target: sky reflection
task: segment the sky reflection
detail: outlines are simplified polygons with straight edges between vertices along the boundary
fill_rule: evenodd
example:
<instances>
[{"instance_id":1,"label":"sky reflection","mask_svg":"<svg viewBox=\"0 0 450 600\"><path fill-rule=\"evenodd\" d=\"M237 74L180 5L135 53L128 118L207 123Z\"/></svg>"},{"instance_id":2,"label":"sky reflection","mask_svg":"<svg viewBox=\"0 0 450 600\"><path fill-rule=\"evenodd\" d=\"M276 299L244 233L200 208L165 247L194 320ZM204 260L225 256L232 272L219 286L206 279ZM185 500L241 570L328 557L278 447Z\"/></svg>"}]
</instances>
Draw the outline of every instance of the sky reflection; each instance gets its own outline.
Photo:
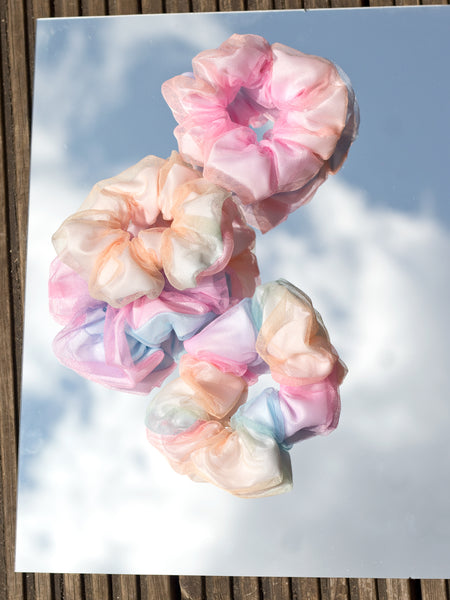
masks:
<instances>
[{"instance_id":1,"label":"sky reflection","mask_svg":"<svg viewBox=\"0 0 450 600\"><path fill-rule=\"evenodd\" d=\"M450 448L448 444L450 380L448 374L450 218L445 160L450 117L444 100L450 96L447 66L449 7L384 9L50 20L39 21L35 88L19 486L17 569L27 571L386 577L449 577L447 558L450 552L449 487ZM337 62L351 77L361 108L361 130L341 173L324 184L311 204L295 212L286 223L258 239L257 251L263 282L283 276L305 291L322 314L334 344L350 369L342 390L341 425L330 437L310 440L293 448L294 490L290 494L259 500L240 500L208 485L195 484L173 473L164 460L145 440L144 419L147 398L113 392L88 382L58 364L50 344L59 327L47 315L47 268L55 255L49 239L64 218L77 209L95 182L115 174L149 154L167 157L177 144L172 134L175 123L159 92L162 81L189 68L190 59L200 50L215 47L233 32L252 32Z\"/></svg>"}]
</instances>

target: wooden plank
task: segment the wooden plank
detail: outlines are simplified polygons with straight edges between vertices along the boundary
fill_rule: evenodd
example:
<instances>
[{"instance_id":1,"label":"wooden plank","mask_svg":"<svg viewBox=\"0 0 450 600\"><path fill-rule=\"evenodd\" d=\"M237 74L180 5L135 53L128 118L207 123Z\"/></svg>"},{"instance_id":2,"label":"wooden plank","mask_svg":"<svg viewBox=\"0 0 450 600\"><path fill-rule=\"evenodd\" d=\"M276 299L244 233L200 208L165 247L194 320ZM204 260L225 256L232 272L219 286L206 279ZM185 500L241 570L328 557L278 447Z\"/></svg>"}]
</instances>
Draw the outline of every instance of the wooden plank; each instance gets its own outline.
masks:
<instances>
[{"instance_id":1,"label":"wooden plank","mask_svg":"<svg viewBox=\"0 0 450 600\"><path fill-rule=\"evenodd\" d=\"M81 12L82 16L99 16L106 15L106 0L81 0Z\"/></svg>"},{"instance_id":2,"label":"wooden plank","mask_svg":"<svg viewBox=\"0 0 450 600\"><path fill-rule=\"evenodd\" d=\"M54 5L55 17L74 17L80 15L80 4L79 0L54 0Z\"/></svg>"},{"instance_id":3,"label":"wooden plank","mask_svg":"<svg viewBox=\"0 0 450 600\"><path fill-rule=\"evenodd\" d=\"M180 597L178 593L179 589L177 577L164 576L139 576L140 590L140 600L157 600L161 599L168 600L175 600Z\"/></svg>"},{"instance_id":4,"label":"wooden plank","mask_svg":"<svg viewBox=\"0 0 450 600\"><path fill-rule=\"evenodd\" d=\"M304 0L304 5L305 9L327 8L331 7L328 0Z\"/></svg>"},{"instance_id":5,"label":"wooden plank","mask_svg":"<svg viewBox=\"0 0 450 600\"><path fill-rule=\"evenodd\" d=\"M303 7L303 1L301 0L274 0L274 8L278 10L291 9L302 9Z\"/></svg>"},{"instance_id":6,"label":"wooden plank","mask_svg":"<svg viewBox=\"0 0 450 600\"><path fill-rule=\"evenodd\" d=\"M442 579L422 579L420 585L420 587L422 596L422 600L448 600L446 580Z\"/></svg>"},{"instance_id":7,"label":"wooden plank","mask_svg":"<svg viewBox=\"0 0 450 600\"><path fill-rule=\"evenodd\" d=\"M327 579L320 579L321 600L349 600L350 597L348 580L344 578L329 578Z\"/></svg>"},{"instance_id":8,"label":"wooden plank","mask_svg":"<svg viewBox=\"0 0 450 600\"><path fill-rule=\"evenodd\" d=\"M11 558L8 554L7 541L8 532L6 531L10 508L6 496L10 482L7 473L10 449L13 444L9 436L14 435L14 415L11 422L11 404L13 405L14 386L13 381L11 328L9 286L9 270L8 235L6 201L7 192L6 185L6 174L4 168L5 140L3 125L3 96L0 92L0 149L2 153L0 164L0 284L2 306L7 310L0 312L0 326L3 333L0 337L0 368L3 375L0 381L0 478L2 490L0 497L0 537L3 542L0 546L0 597L8 598L8 576L11 565ZM3 15L0 11L1 20L3 24ZM0 75L3 81L3 75L0 70Z\"/></svg>"},{"instance_id":9,"label":"wooden plank","mask_svg":"<svg viewBox=\"0 0 450 600\"><path fill-rule=\"evenodd\" d=\"M139 580L137 576L133 575L112 575L112 596L114 600L135 600L139 598Z\"/></svg>"},{"instance_id":10,"label":"wooden plank","mask_svg":"<svg viewBox=\"0 0 450 600\"><path fill-rule=\"evenodd\" d=\"M320 600L320 584L319 579L311 578L292 578L292 596L293 600Z\"/></svg>"},{"instance_id":11,"label":"wooden plank","mask_svg":"<svg viewBox=\"0 0 450 600\"><path fill-rule=\"evenodd\" d=\"M377 589L376 584L374 579L363 578L359 579L353 578L349 580L349 586L350 596L351 600L377 600L378 598Z\"/></svg>"},{"instance_id":12,"label":"wooden plank","mask_svg":"<svg viewBox=\"0 0 450 600\"><path fill-rule=\"evenodd\" d=\"M252 10L270 10L274 8L272 0L247 0L247 10L251 11Z\"/></svg>"},{"instance_id":13,"label":"wooden plank","mask_svg":"<svg viewBox=\"0 0 450 600\"><path fill-rule=\"evenodd\" d=\"M111 582L110 576L106 575L94 574L84 575L84 584L86 600L98 598L102 600L111 600L112 583Z\"/></svg>"},{"instance_id":14,"label":"wooden plank","mask_svg":"<svg viewBox=\"0 0 450 600\"><path fill-rule=\"evenodd\" d=\"M179 582L182 600L205 600L205 582L203 577L197 576L179 576Z\"/></svg>"},{"instance_id":15,"label":"wooden plank","mask_svg":"<svg viewBox=\"0 0 450 600\"><path fill-rule=\"evenodd\" d=\"M161 0L142 0L141 5L142 3L142 12L145 14L153 14L162 13L163 11L163 1Z\"/></svg>"},{"instance_id":16,"label":"wooden plank","mask_svg":"<svg viewBox=\"0 0 450 600\"><path fill-rule=\"evenodd\" d=\"M183 13L190 12L190 5L188 0L166 0L165 5L165 12L170 13Z\"/></svg>"},{"instance_id":17,"label":"wooden plank","mask_svg":"<svg viewBox=\"0 0 450 600\"><path fill-rule=\"evenodd\" d=\"M1 50L0 79L2 83L0 94L0 149L2 157L0 167L0 289L2 308L0 312L0 403L0 481L1 487L0 510L0 531L1 539L0 562L0 586L1 598L5 600L21 600L25 592L24 576L14 573L15 547L17 460L18 419L18 395L20 387L17 378L20 372L23 298L23 282L20 258L20 247L25 257L25 242L20 240L20 226L11 234L11 226L24 225L20 202L25 200L28 189L28 173L29 109L25 22L22 2L12 6L8 3L0 3L0 46ZM17 163L25 172L19 173L16 168ZM12 239L15 255L10 254ZM24 86L19 100L20 83ZM16 327L13 320L14 312L16 317ZM19 202L18 206L13 205L15 200Z\"/></svg>"},{"instance_id":18,"label":"wooden plank","mask_svg":"<svg viewBox=\"0 0 450 600\"><path fill-rule=\"evenodd\" d=\"M261 577L261 584L262 594L263 600L291 600L291 595L290 582L289 578L277 577Z\"/></svg>"},{"instance_id":19,"label":"wooden plank","mask_svg":"<svg viewBox=\"0 0 450 600\"><path fill-rule=\"evenodd\" d=\"M84 583L82 580L82 576L78 574L63 574L63 596L64 600L83 600L84 596Z\"/></svg>"},{"instance_id":20,"label":"wooden plank","mask_svg":"<svg viewBox=\"0 0 450 600\"><path fill-rule=\"evenodd\" d=\"M244 0L219 0L219 10L222 11L244 11L245 9L245 5Z\"/></svg>"},{"instance_id":21,"label":"wooden plank","mask_svg":"<svg viewBox=\"0 0 450 600\"><path fill-rule=\"evenodd\" d=\"M26 0L26 10L25 14L26 18L26 31L28 50L28 77L30 93L30 115L32 106L31 102L33 86L34 66L35 44L36 19L41 18L47 18L51 17L51 7L50 0Z\"/></svg>"},{"instance_id":22,"label":"wooden plank","mask_svg":"<svg viewBox=\"0 0 450 600\"><path fill-rule=\"evenodd\" d=\"M205 578L205 586L206 598L209 600L233 600L232 579L228 577L211 576Z\"/></svg>"},{"instance_id":23,"label":"wooden plank","mask_svg":"<svg viewBox=\"0 0 450 600\"><path fill-rule=\"evenodd\" d=\"M0 2L1 28L1 42L3 109L5 129L4 134L9 143L4 146L4 157L6 154L6 175L8 183L6 200L9 238L8 243L11 254L10 266L11 274L11 294L14 299L11 310L14 340L14 360L16 403L17 408L20 388L23 324L23 309L26 251L26 237L28 213L30 123L29 103L28 70L25 19L22 2Z\"/></svg>"},{"instance_id":24,"label":"wooden plank","mask_svg":"<svg viewBox=\"0 0 450 600\"><path fill-rule=\"evenodd\" d=\"M217 10L216 5L216 1L214 0L192 0L192 11L195 12L214 12Z\"/></svg>"},{"instance_id":25,"label":"wooden plank","mask_svg":"<svg viewBox=\"0 0 450 600\"><path fill-rule=\"evenodd\" d=\"M330 4L331 8L343 8L348 7L346 8L355 7L359 7L363 6L363 4L361 0L330 0Z\"/></svg>"},{"instance_id":26,"label":"wooden plank","mask_svg":"<svg viewBox=\"0 0 450 600\"><path fill-rule=\"evenodd\" d=\"M379 579L377 582L378 600L412 600L410 584L408 580L400 579Z\"/></svg>"},{"instance_id":27,"label":"wooden plank","mask_svg":"<svg viewBox=\"0 0 450 600\"><path fill-rule=\"evenodd\" d=\"M256 577L236 577L232 579L233 587L234 600L261 600L260 589L260 580Z\"/></svg>"},{"instance_id":28,"label":"wooden plank","mask_svg":"<svg viewBox=\"0 0 450 600\"><path fill-rule=\"evenodd\" d=\"M35 596L31 597L27 596L27 600L39 600L49 598L51 598L52 590L52 579L50 574L36 573L34 576L34 584Z\"/></svg>"},{"instance_id":29,"label":"wooden plank","mask_svg":"<svg viewBox=\"0 0 450 600\"><path fill-rule=\"evenodd\" d=\"M113 15L124 15L139 14L139 5L138 0L108 0L108 14Z\"/></svg>"},{"instance_id":30,"label":"wooden plank","mask_svg":"<svg viewBox=\"0 0 450 600\"><path fill-rule=\"evenodd\" d=\"M64 600L64 586L63 575L58 573L52 575L52 594L51 599L58 600Z\"/></svg>"}]
</instances>

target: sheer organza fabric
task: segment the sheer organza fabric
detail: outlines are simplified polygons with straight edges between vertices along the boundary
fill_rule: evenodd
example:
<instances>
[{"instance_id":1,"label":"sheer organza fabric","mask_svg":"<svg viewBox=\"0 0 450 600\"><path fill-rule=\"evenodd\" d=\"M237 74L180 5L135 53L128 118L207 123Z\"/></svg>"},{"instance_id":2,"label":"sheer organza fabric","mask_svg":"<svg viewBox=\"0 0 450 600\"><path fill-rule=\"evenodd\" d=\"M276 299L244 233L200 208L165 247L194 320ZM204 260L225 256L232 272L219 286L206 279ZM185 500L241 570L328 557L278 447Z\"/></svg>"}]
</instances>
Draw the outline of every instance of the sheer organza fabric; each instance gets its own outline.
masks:
<instances>
[{"instance_id":1,"label":"sheer organza fabric","mask_svg":"<svg viewBox=\"0 0 450 600\"><path fill-rule=\"evenodd\" d=\"M140 394L148 394L154 387L158 387L175 368L180 355L184 352L184 342L243 297L231 295L228 275L224 272L204 277L196 287L180 292L166 282L158 298L153 299L143 296L121 308L115 308L90 296L87 284L79 274L56 258L52 263L49 284L50 313L63 327L53 341L53 350L60 362L84 377L112 389Z\"/></svg>"},{"instance_id":2,"label":"sheer organza fabric","mask_svg":"<svg viewBox=\"0 0 450 600\"><path fill-rule=\"evenodd\" d=\"M162 84L162 92L178 123L174 131L182 157L193 165L203 167L204 178L235 193L242 203L248 222L265 233L287 218L288 214L309 200L330 172L335 172L340 168L357 133L359 118L357 102L348 77L331 62L323 58L306 54L279 43L270 44L261 36L234 34L218 48L201 52L192 61L193 72L174 77ZM274 126L264 133L260 142L254 129L271 122Z\"/></svg>"},{"instance_id":3,"label":"sheer organza fabric","mask_svg":"<svg viewBox=\"0 0 450 600\"><path fill-rule=\"evenodd\" d=\"M78 212L67 218L52 238L59 259L77 272L88 284L90 296L118 309L143 296L153 299L160 295L167 281L177 290L193 289L203 278L222 272L231 261L236 284L247 286L245 279L257 275L256 260L252 252L256 235L247 224L228 191L202 178L200 173L183 162L177 152L173 152L170 159L166 160L153 156L148 156L119 175L96 184ZM241 276L244 268L248 271L245 276Z\"/></svg>"},{"instance_id":4,"label":"sheer organza fabric","mask_svg":"<svg viewBox=\"0 0 450 600\"><path fill-rule=\"evenodd\" d=\"M169 383L153 398L148 408L146 420L148 440L165 455L174 469L196 481L208 481L238 496L245 497L267 496L287 491L293 484L288 450L293 443L314 435L330 433L337 425L340 411L339 386L347 371L332 345L321 318L306 295L287 282L281 280L258 287L253 297L245 299L218 317L185 343L186 354L181 357L179 378ZM264 373L270 373L279 387L269 387L248 400L249 389Z\"/></svg>"}]
</instances>

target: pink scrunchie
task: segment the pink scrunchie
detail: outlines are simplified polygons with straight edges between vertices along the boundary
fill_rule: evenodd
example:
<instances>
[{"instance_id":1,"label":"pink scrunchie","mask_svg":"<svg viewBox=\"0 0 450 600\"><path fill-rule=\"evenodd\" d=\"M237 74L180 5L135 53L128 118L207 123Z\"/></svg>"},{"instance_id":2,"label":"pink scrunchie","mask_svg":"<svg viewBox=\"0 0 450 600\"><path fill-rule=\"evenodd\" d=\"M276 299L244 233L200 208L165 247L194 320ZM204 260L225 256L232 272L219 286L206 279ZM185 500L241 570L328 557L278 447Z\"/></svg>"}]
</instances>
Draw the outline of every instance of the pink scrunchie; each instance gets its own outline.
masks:
<instances>
[{"instance_id":1,"label":"pink scrunchie","mask_svg":"<svg viewBox=\"0 0 450 600\"><path fill-rule=\"evenodd\" d=\"M172 286L179 290L194 288L202 278L221 272L229 265L236 276L235 283L250 289L258 275L256 260L252 252L255 236L228 191L202 178L200 173L182 161L174 151L168 161L151 155L117 176L97 183L77 213L67 218L52 238L60 260L77 272L88 284L91 297L119 308L140 297L157 298L165 286L165 277ZM243 266L249 269L247 284L239 274Z\"/></svg>"},{"instance_id":2,"label":"pink scrunchie","mask_svg":"<svg viewBox=\"0 0 450 600\"><path fill-rule=\"evenodd\" d=\"M49 283L49 305L51 316L64 327L56 336L53 343L54 353L60 362L84 377L112 389L139 394L147 394L155 387L159 386L175 368L185 340L196 333L239 299L231 296L226 272L203 278L196 288L179 292L167 284L157 299L142 297L118 309L91 297L86 282L74 271L57 258L51 263Z\"/></svg>"},{"instance_id":3,"label":"pink scrunchie","mask_svg":"<svg viewBox=\"0 0 450 600\"><path fill-rule=\"evenodd\" d=\"M193 73L176 76L163 84L162 92L178 123L175 133L182 156L194 165L203 166L205 178L237 194L242 202L249 223L265 232L286 219L289 213L309 200L330 172L336 172L342 164L358 130L358 110L353 91L347 77L326 59L302 53L279 43L271 45L261 36L234 34L217 49L201 52L192 61ZM265 124L268 120L273 121L273 129L266 132L259 143L253 128Z\"/></svg>"}]
</instances>

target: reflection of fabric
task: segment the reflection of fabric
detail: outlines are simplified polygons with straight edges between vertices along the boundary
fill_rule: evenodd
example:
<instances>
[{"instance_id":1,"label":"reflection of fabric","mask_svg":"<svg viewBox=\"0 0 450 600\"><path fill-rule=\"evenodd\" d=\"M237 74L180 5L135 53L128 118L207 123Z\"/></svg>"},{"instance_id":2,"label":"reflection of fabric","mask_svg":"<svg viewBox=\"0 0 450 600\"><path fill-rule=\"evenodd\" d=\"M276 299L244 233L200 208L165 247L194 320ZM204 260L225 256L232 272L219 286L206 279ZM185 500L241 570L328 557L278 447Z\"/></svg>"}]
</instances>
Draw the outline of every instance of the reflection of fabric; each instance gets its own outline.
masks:
<instances>
[{"instance_id":1,"label":"reflection of fabric","mask_svg":"<svg viewBox=\"0 0 450 600\"><path fill-rule=\"evenodd\" d=\"M340 409L338 388L347 371L332 345L320 316L314 309L309 297L287 282L281 280L258 287L252 299L248 298L226 311L185 343L186 355L182 356L180 364L180 377L163 388L150 403L146 418L148 440L165 455L176 470L198 481L209 481L239 496L248 497L270 495L283 492L290 488L292 480L288 450L290 444L313 435L328 433L337 426ZM268 371L279 385L279 389L268 388L246 403L248 387L256 382L260 375Z\"/></svg>"},{"instance_id":2,"label":"reflection of fabric","mask_svg":"<svg viewBox=\"0 0 450 600\"><path fill-rule=\"evenodd\" d=\"M264 232L286 219L288 214L309 200L330 171L335 173L340 167L358 130L358 109L349 79L326 59L308 55L278 43L271 45L261 36L234 34L217 49L201 52L192 61L193 73L176 76L163 84L162 91L178 123L175 132L182 156L194 165L204 166L203 177L237 194L242 202L249 222ZM265 132L262 141L258 142L254 129L263 125L273 120L273 128Z\"/></svg>"},{"instance_id":3,"label":"reflection of fabric","mask_svg":"<svg viewBox=\"0 0 450 600\"><path fill-rule=\"evenodd\" d=\"M245 223L229 192L204 180L198 172L184 163L174 151L167 161L151 155L117 176L96 184L78 212L68 218L53 236L53 241L60 259L82 276L89 286L89 293L94 298L119 308L140 297L157 298L164 288L166 279L177 290L193 288L205 277L219 273L231 262L230 272L235 275L235 284L248 288L258 275L255 257L251 253L254 243L254 233ZM249 278L249 273L242 275L242 267L251 269L250 282L244 284L245 277Z\"/></svg>"},{"instance_id":4,"label":"reflection of fabric","mask_svg":"<svg viewBox=\"0 0 450 600\"><path fill-rule=\"evenodd\" d=\"M167 283L157 299L142 297L119 309L91 297L88 292L87 285L78 274L56 258L52 263L49 284L50 313L64 328L55 338L53 346L55 354L61 362L83 376L110 388L137 393L149 393L155 386L159 386L175 367L175 362L183 351L183 343L238 299L230 297L226 273L204 277L197 287L180 292Z\"/></svg>"}]
</instances>

